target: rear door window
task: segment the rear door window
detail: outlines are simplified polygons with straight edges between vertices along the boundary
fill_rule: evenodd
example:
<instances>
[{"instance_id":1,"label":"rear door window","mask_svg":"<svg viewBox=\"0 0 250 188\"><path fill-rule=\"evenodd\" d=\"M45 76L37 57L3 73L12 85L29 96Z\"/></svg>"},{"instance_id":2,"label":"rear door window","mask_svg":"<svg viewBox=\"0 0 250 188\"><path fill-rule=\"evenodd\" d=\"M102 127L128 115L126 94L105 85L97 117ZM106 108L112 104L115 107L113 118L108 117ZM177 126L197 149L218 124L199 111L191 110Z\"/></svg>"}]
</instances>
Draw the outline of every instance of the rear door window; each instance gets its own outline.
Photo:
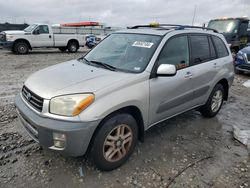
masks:
<instances>
[{"instance_id":1,"label":"rear door window","mask_svg":"<svg viewBox=\"0 0 250 188\"><path fill-rule=\"evenodd\" d=\"M163 48L159 56L157 61L158 65L163 64L171 64L175 65L177 69L181 69L189 66L189 54L188 37L185 35L180 35L182 36L177 36L173 38L169 39Z\"/></svg>"},{"instance_id":2,"label":"rear door window","mask_svg":"<svg viewBox=\"0 0 250 188\"><path fill-rule=\"evenodd\" d=\"M191 57L191 61L193 65L208 61L209 59L210 61L210 49L208 39L209 38L205 35L191 35L190 38L191 51L192 53Z\"/></svg>"},{"instance_id":3,"label":"rear door window","mask_svg":"<svg viewBox=\"0 0 250 188\"><path fill-rule=\"evenodd\" d=\"M213 43L211 39L211 37L207 38L209 39L210 53L211 60L212 59L216 59L216 53Z\"/></svg>"},{"instance_id":4,"label":"rear door window","mask_svg":"<svg viewBox=\"0 0 250 188\"><path fill-rule=\"evenodd\" d=\"M218 59L219 58L225 57L229 55L229 53L224 43L219 37L213 36L212 37L213 41L218 55Z\"/></svg>"}]
</instances>

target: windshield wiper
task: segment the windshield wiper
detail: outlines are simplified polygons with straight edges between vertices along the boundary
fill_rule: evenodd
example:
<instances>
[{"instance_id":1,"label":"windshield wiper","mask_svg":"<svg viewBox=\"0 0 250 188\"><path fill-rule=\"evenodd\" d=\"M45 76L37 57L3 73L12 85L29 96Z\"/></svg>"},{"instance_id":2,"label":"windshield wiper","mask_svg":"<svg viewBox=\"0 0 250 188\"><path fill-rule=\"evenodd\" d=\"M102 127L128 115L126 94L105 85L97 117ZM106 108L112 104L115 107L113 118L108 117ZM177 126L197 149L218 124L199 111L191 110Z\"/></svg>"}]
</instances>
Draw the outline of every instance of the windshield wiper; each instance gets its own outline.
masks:
<instances>
[{"instance_id":1,"label":"windshield wiper","mask_svg":"<svg viewBox=\"0 0 250 188\"><path fill-rule=\"evenodd\" d=\"M91 63L99 65L103 67L112 71L116 71L117 68L111 65L101 62L97 61L95 61L91 60L93 61L89 61L84 58L87 62L91 62Z\"/></svg>"},{"instance_id":2,"label":"windshield wiper","mask_svg":"<svg viewBox=\"0 0 250 188\"><path fill-rule=\"evenodd\" d=\"M97 61L90 61L84 57L77 59L80 60L84 60L86 64L90 65L91 63L94 64L101 66L107 69L112 71L116 71L117 69L117 68L111 65Z\"/></svg>"}]
</instances>

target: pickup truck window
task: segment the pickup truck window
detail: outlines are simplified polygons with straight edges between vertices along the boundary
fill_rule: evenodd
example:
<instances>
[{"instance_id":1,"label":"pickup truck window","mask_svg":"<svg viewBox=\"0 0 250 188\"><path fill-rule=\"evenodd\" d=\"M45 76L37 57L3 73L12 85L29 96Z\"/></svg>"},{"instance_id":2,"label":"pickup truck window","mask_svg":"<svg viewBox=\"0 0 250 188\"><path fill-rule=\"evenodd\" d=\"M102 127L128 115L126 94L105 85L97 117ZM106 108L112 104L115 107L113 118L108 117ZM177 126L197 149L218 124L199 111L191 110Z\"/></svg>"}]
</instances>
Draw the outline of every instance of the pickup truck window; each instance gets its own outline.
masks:
<instances>
[{"instance_id":1,"label":"pickup truck window","mask_svg":"<svg viewBox=\"0 0 250 188\"><path fill-rule=\"evenodd\" d=\"M209 28L215 29L220 33L237 33L238 31L239 24L239 20L212 20L214 21L210 21L208 25Z\"/></svg>"},{"instance_id":2,"label":"pickup truck window","mask_svg":"<svg viewBox=\"0 0 250 188\"><path fill-rule=\"evenodd\" d=\"M48 34L49 33L49 29L47 25L41 25L35 29L35 31L39 31L39 34Z\"/></svg>"},{"instance_id":3,"label":"pickup truck window","mask_svg":"<svg viewBox=\"0 0 250 188\"><path fill-rule=\"evenodd\" d=\"M161 40L161 36L142 34L133 34L117 33L111 35L105 39L86 55L85 59L90 62L100 62L113 67L118 71L122 71L135 73L139 73L144 71L156 49L158 45Z\"/></svg>"},{"instance_id":4,"label":"pickup truck window","mask_svg":"<svg viewBox=\"0 0 250 188\"><path fill-rule=\"evenodd\" d=\"M23 30L26 32L30 32L34 30L33 29L37 27L37 24L32 24Z\"/></svg>"}]
</instances>

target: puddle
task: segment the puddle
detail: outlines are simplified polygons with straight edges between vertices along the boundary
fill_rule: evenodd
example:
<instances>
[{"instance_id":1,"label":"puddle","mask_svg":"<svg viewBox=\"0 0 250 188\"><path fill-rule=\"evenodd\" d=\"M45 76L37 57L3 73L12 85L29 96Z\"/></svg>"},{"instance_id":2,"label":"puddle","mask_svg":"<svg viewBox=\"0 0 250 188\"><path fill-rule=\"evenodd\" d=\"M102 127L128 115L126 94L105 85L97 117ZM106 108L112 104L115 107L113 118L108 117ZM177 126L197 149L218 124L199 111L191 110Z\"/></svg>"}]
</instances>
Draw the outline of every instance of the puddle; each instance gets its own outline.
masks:
<instances>
[{"instance_id":1,"label":"puddle","mask_svg":"<svg viewBox=\"0 0 250 188\"><path fill-rule=\"evenodd\" d=\"M243 86L244 86L248 88L250 88L250 80L249 80L245 82L244 81Z\"/></svg>"}]
</instances>

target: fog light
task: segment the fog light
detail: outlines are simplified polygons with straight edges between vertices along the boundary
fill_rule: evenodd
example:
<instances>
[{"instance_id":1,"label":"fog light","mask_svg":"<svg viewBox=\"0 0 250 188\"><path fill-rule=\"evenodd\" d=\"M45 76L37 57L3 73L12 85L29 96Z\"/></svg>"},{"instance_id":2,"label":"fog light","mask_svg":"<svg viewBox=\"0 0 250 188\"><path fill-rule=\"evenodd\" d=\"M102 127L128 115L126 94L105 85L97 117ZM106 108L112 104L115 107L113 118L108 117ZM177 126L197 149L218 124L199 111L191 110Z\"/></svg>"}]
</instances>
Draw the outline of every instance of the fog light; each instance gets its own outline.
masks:
<instances>
[{"instance_id":1,"label":"fog light","mask_svg":"<svg viewBox=\"0 0 250 188\"><path fill-rule=\"evenodd\" d=\"M65 146L65 141L54 140L54 146L58 148L64 148Z\"/></svg>"},{"instance_id":2,"label":"fog light","mask_svg":"<svg viewBox=\"0 0 250 188\"><path fill-rule=\"evenodd\" d=\"M54 147L59 148L65 148L66 140L66 135L61 133L53 133L53 137Z\"/></svg>"}]
</instances>

